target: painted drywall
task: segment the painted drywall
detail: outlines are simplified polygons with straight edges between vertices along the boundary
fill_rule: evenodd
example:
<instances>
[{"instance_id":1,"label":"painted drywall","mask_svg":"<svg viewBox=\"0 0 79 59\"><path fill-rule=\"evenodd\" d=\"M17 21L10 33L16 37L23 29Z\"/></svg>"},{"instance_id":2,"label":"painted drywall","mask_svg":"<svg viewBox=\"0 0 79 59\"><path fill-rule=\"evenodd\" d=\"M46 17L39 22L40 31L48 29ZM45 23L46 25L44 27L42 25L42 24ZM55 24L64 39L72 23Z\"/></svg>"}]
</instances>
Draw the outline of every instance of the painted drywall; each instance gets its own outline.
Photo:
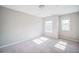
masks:
<instances>
[{"instance_id":1,"label":"painted drywall","mask_svg":"<svg viewBox=\"0 0 79 59\"><path fill-rule=\"evenodd\" d=\"M14 11L14 10L3 7L0 7L0 18L1 16L0 20L1 22L0 23L0 27L1 31L0 29L0 35L2 38L0 40L0 46L6 44L7 44L18 41L24 40L28 40L36 37L42 34L42 19L38 17L26 14L27 13L23 13L18 11Z\"/></svg>"},{"instance_id":2,"label":"painted drywall","mask_svg":"<svg viewBox=\"0 0 79 59\"><path fill-rule=\"evenodd\" d=\"M43 27L43 35L55 38L58 38L58 30L59 20L58 16L51 16L43 18L43 24L44 22ZM48 20L52 20L52 24L53 22L52 26L53 26L52 29L53 27L52 32L51 33L47 32L45 32L45 21L47 21Z\"/></svg>"},{"instance_id":3,"label":"painted drywall","mask_svg":"<svg viewBox=\"0 0 79 59\"><path fill-rule=\"evenodd\" d=\"M63 16L67 17L66 16L70 17L70 31L62 31L61 26L61 18L60 20L59 24L60 22L59 29L59 38L64 39L72 40L75 41L79 41L79 12L76 13L68 14L60 16L59 18L63 17Z\"/></svg>"}]
</instances>

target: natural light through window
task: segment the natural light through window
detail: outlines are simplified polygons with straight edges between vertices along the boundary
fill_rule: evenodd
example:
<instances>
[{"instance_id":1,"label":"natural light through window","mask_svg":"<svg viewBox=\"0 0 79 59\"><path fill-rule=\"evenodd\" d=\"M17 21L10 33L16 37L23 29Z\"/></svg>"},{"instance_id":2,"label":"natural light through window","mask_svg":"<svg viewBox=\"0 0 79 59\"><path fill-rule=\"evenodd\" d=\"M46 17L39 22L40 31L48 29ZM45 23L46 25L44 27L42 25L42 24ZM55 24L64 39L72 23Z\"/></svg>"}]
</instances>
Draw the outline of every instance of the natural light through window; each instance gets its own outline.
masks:
<instances>
[{"instance_id":1,"label":"natural light through window","mask_svg":"<svg viewBox=\"0 0 79 59\"><path fill-rule=\"evenodd\" d=\"M52 20L48 20L50 21L45 21L45 32L52 32L52 26L53 28L52 24L53 26Z\"/></svg>"},{"instance_id":2,"label":"natural light through window","mask_svg":"<svg viewBox=\"0 0 79 59\"><path fill-rule=\"evenodd\" d=\"M40 44L48 40L49 39L45 37L41 37L37 39L34 39L33 42L37 43L35 44Z\"/></svg>"},{"instance_id":3,"label":"natural light through window","mask_svg":"<svg viewBox=\"0 0 79 59\"><path fill-rule=\"evenodd\" d=\"M70 29L70 18L68 17L64 17L64 19L63 17L61 21L62 31L69 31Z\"/></svg>"},{"instance_id":4,"label":"natural light through window","mask_svg":"<svg viewBox=\"0 0 79 59\"><path fill-rule=\"evenodd\" d=\"M57 43L56 44L54 47L64 51L66 49L67 43L67 42L60 41Z\"/></svg>"},{"instance_id":5,"label":"natural light through window","mask_svg":"<svg viewBox=\"0 0 79 59\"><path fill-rule=\"evenodd\" d=\"M45 41L47 41L49 39L45 37L40 37L40 40Z\"/></svg>"},{"instance_id":6,"label":"natural light through window","mask_svg":"<svg viewBox=\"0 0 79 59\"><path fill-rule=\"evenodd\" d=\"M41 42L44 42L39 39L32 40L36 43L39 44L43 43Z\"/></svg>"}]
</instances>

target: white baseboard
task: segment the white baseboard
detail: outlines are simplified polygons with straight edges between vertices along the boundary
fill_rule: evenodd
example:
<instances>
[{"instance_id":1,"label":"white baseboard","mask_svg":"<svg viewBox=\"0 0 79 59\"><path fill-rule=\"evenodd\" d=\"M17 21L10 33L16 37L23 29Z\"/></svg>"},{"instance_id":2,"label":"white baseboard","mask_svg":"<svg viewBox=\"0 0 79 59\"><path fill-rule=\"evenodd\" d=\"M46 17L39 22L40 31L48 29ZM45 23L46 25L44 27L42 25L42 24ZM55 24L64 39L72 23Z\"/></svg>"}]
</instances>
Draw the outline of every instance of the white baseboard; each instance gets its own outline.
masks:
<instances>
[{"instance_id":1,"label":"white baseboard","mask_svg":"<svg viewBox=\"0 0 79 59\"><path fill-rule=\"evenodd\" d=\"M1 46L0 47L0 48L4 48L10 46L20 43L24 41L28 41L26 40L17 40L19 41L8 43L9 44L5 44ZM30 40L40 37L41 35L38 36L31 39L28 40Z\"/></svg>"},{"instance_id":2,"label":"white baseboard","mask_svg":"<svg viewBox=\"0 0 79 59\"><path fill-rule=\"evenodd\" d=\"M1 46L0 47L0 48L4 48L10 46L20 43L24 41L27 41L25 40L21 40L19 41L14 42L6 44L5 44Z\"/></svg>"}]
</instances>

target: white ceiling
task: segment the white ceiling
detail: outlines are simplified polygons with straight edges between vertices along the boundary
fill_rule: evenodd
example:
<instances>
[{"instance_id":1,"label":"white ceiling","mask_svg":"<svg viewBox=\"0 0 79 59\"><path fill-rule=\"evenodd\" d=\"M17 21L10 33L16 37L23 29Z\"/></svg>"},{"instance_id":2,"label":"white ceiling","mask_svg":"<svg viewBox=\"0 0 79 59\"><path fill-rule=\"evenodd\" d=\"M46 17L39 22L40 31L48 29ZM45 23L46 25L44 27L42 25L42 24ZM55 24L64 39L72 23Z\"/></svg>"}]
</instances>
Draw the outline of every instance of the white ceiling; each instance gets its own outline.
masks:
<instances>
[{"instance_id":1,"label":"white ceiling","mask_svg":"<svg viewBox=\"0 0 79 59\"><path fill-rule=\"evenodd\" d=\"M36 16L41 17L45 17L53 15L61 15L70 13L77 12L79 11L79 6L77 5L45 5L45 7L41 9L38 7L40 5L4 5L4 7L10 8L15 10L23 12Z\"/></svg>"}]
</instances>

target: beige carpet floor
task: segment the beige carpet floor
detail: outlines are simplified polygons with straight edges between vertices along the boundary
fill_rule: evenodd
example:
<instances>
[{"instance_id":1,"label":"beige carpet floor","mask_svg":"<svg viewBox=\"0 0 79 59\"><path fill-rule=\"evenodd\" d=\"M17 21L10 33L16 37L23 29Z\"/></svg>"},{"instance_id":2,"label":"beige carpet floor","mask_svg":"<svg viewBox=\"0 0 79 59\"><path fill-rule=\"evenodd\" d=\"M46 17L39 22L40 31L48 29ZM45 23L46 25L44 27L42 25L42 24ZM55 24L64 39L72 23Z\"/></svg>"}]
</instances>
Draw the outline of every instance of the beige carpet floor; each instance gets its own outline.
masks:
<instances>
[{"instance_id":1,"label":"beige carpet floor","mask_svg":"<svg viewBox=\"0 0 79 59\"><path fill-rule=\"evenodd\" d=\"M18 44L17 44L3 48L0 49L0 52L3 53L79 53L79 43L78 42L68 41L70 40L59 39L55 39L47 37L40 37L35 39L29 40L27 40Z\"/></svg>"}]
</instances>

